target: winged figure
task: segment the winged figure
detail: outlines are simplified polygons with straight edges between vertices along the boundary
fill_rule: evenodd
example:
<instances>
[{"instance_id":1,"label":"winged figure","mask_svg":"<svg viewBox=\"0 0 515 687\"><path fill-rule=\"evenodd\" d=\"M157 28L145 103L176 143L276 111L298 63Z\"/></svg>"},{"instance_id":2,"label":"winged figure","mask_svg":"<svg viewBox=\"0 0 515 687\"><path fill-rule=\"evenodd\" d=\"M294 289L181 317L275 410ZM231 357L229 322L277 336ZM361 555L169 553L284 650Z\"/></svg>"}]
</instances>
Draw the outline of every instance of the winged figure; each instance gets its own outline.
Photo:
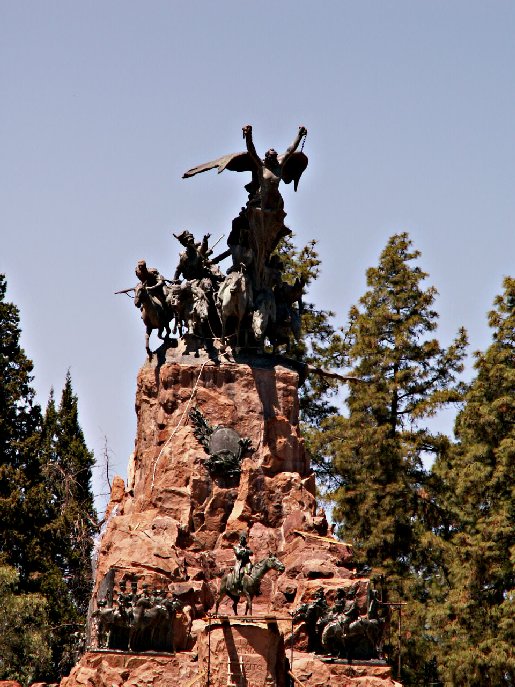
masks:
<instances>
[{"instance_id":1,"label":"winged figure","mask_svg":"<svg viewBox=\"0 0 515 687\"><path fill-rule=\"evenodd\" d=\"M290 146L280 155L272 148L267 151L262 160L257 154L252 135L252 125L242 127L243 137L246 143L246 151L228 154L210 162L195 167L183 173L183 178L188 178L215 168L220 173L226 169L238 172L251 171L252 179L245 187L249 195L247 204L233 224L233 231L237 222L239 230L231 232L229 244L233 259L233 270L240 271L240 264L244 262L246 270L256 293L267 287L267 265L273 252L282 238L292 233L284 223L285 213L283 199L279 189L281 181L288 184L293 183L296 192L301 177L308 164L308 158L298 147L307 135L307 129L303 126L299 126L297 134ZM247 257L242 261L242 254Z\"/></svg>"},{"instance_id":2,"label":"winged figure","mask_svg":"<svg viewBox=\"0 0 515 687\"><path fill-rule=\"evenodd\" d=\"M226 169L239 172L249 171L253 174L251 183L246 185L250 202L259 203L263 209L276 209L283 206L282 198L278 188L281 180L288 184L294 181L294 190L297 191L299 180L308 163L308 158L302 151L296 152L301 141L307 134L305 127L300 126L297 136L287 150L281 156L273 149L269 149L266 153L264 159L260 159L255 149L252 137L252 128L249 124L242 129L247 146L247 150L242 152L228 154L210 162L194 167L183 174L184 179L215 168L220 173Z\"/></svg>"}]
</instances>

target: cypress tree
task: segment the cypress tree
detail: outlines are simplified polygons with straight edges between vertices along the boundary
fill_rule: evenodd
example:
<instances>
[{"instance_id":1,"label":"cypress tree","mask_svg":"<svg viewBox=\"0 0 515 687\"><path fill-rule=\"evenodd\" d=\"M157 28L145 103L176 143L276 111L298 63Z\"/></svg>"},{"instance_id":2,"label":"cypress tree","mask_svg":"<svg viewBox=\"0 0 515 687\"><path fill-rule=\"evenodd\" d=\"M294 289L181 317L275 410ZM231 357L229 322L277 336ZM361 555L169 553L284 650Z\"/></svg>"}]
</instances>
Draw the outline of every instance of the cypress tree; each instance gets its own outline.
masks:
<instances>
[{"instance_id":1,"label":"cypress tree","mask_svg":"<svg viewBox=\"0 0 515 687\"><path fill-rule=\"evenodd\" d=\"M488 687L515 684L515 630L514 615L515 593L515 278L505 278L503 294L496 298L494 308L489 314L489 324L493 331L493 341L485 353L477 353L475 365L476 374L466 395L464 408L457 418L455 430L459 442L454 450L439 459L433 468L447 488L445 506L451 516L451 541L447 556L449 592L443 590L434 609L434 622L439 631L439 660L443 677L455 686Z\"/></svg>"},{"instance_id":2,"label":"cypress tree","mask_svg":"<svg viewBox=\"0 0 515 687\"><path fill-rule=\"evenodd\" d=\"M91 487L92 467L94 463L93 453L87 448L78 417L78 400L73 391L70 373L68 371L58 410L51 394L44 418L41 436L42 458L47 497L48 516L40 538L45 542L45 560L41 562L46 571L40 582L40 590L50 600L48 614L53 627L53 646L54 668L61 676L72 666L74 654L75 633L82 629L87 611L92 583L91 557L96 526L96 515Z\"/></svg>"},{"instance_id":3,"label":"cypress tree","mask_svg":"<svg viewBox=\"0 0 515 687\"><path fill-rule=\"evenodd\" d=\"M56 409L52 390L43 418L32 387L32 364L20 346L19 312L15 305L5 301L6 279L0 274L0 562L4 575L3 593L9 601L8 608L35 609L31 620L27 615L22 615L45 644L38 647L39 657L51 655L50 662L36 657L30 664L30 649L26 653L26 669L34 679L53 679L70 669L74 656L74 634L83 625L89 599L91 579L91 556L96 519L91 488L91 474L93 455L87 448L78 419L77 398L73 392L70 374L66 379L59 408ZM17 631L5 635L3 649L7 653L8 637L14 642L9 652L13 656L22 651ZM39 619L50 624L39 634L36 626ZM19 594L11 591L15 580Z\"/></svg>"},{"instance_id":4,"label":"cypress tree","mask_svg":"<svg viewBox=\"0 0 515 687\"><path fill-rule=\"evenodd\" d=\"M40 479L38 449L38 433L41 421L40 407L35 403L35 393L32 387L32 374L33 366L20 345L19 311L15 305L5 301L6 291L6 277L0 274L0 483L0 558L17 569L22 585L26 581L29 568L26 541L27 532L33 524L30 515L29 493L33 485Z\"/></svg>"},{"instance_id":5,"label":"cypress tree","mask_svg":"<svg viewBox=\"0 0 515 687\"><path fill-rule=\"evenodd\" d=\"M466 348L466 334L462 329L451 346L443 349L432 334L436 328L438 315L433 308L436 291L434 287L423 288L422 283L427 276L415 262L419 257L406 232L391 237L381 255L378 266L367 271L367 291L350 313L348 326L341 342L341 356L361 381L351 384L347 400L348 414L330 416L321 422L321 431L313 438L312 447L332 469L337 488L332 492L335 503L334 517L339 524L339 534L354 545L358 562L369 565L385 576L392 600L401 597L410 604L408 629L403 648L405 669L403 679L409 684L420 678L419 668L423 668L422 655L431 649L421 645L427 596L427 578L431 575L438 523L434 509L429 477L423 466L422 457L437 453L448 444L447 438L432 432L425 422L442 407L461 398L461 388L457 380Z\"/></svg>"}]
</instances>

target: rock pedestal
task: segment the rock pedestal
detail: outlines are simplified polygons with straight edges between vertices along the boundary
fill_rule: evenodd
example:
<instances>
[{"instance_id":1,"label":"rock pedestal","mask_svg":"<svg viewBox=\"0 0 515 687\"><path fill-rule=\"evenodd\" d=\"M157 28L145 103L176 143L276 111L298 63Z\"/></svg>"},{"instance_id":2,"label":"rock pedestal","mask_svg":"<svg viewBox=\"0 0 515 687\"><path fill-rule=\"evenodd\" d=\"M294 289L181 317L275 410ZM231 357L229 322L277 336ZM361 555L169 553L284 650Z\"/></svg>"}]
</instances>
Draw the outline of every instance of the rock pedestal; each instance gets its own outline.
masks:
<instances>
[{"instance_id":1,"label":"rock pedestal","mask_svg":"<svg viewBox=\"0 0 515 687\"><path fill-rule=\"evenodd\" d=\"M276 623L253 622L252 624L235 620L210 624L199 638L199 666L202 676L209 676L209 684L213 687L285 687L287 683L287 669L283 638Z\"/></svg>"},{"instance_id":2,"label":"rock pedestal","mask_svg":"<svg viewBox=\"0 0 515 687\"><path fill-rule=\"evenodd\" d=\"M328 535L325 514L317 510L314 477L305 453L299 426L298 372L265 357L237 361L220 358L217 363L201 353L197 359L171 348L162 350L139 371L136 397L137 437L129 465L127 485L118 477L113 484L108 520L98 546L94 589L91 606L93 616L100 599L112 602L120 583L144 585L176 594L181 606L172 625L177 656L90 651L84 655L62 687L90 684L96 687L125 683L151 684L155 686L221 685L286 685L284 654L289 655L292 636L289 614L322 586L329 601L333 601L338 588L354 586L362 614L365 610L369 580L357 578L353 567L351 547ZM253 600L253 624L224 623L206 617L213 609L221 578L234 564L234 547L241 533L246 533L255 563L273 552L286 567L283 573L272 570L261 581L261 594ZM323 685L393 685L388 667L329 667L317 656L308 652L306 627L295 625L293 673L307 687ZM210 425L231 428L242 438L250 439L252 450L243 455L240 475L214 474L207 468L208 455L197 438L188 413L196 407ZM227 599L220 604L219 614L232 614L232 603ZM281 619L269 625L262 618L273 615ZM89 643L95 647L96 633L94 621ZM244 670L246 680L234 681Z\"/></svg>"}]
</instances>

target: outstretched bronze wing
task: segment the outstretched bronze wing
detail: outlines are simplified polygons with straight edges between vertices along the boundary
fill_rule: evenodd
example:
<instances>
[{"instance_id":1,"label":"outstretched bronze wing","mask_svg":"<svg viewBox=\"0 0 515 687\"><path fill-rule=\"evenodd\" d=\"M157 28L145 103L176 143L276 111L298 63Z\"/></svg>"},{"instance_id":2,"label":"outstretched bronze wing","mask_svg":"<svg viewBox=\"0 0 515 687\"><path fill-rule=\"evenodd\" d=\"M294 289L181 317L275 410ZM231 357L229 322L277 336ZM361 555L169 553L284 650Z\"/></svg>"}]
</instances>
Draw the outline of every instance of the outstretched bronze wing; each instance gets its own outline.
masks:
<instances>
[{"instance_id":1,"label":"outstretched bronze wing","mask_svg":"<svg viewBox=\"0 0 515 687\"><path fill-rule=\"evenodd\" d=\"M284 165L282 172L282 180L287 184L294 182L294 190L297 191L299 181L302 174L307 167L308 163L308 157L302 152L294 152Z\"/></svg>"},{"instance_id":2,"label":"outstretched bronze wing","mask_svg":"<svg viewBox=\"0 0 515 687\"><path fill-rule=\"evenodd\" d=\"M182 178L188 178L200 173L217 168L219 173L223 172L226 169L239 172L248 171L255 172L255 166L248 152L242 152L229 154L207 163L200 165L189 170L184 173Z\"/></svg>"}]
</instances>

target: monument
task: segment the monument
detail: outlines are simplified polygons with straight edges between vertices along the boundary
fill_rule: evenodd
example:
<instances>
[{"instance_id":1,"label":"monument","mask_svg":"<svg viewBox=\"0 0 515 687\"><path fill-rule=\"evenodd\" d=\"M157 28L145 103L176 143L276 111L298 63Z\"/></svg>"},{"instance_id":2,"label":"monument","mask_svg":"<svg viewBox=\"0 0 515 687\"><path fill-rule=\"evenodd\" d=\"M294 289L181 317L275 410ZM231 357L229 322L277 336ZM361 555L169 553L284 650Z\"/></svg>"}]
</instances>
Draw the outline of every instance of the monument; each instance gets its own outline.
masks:
<instances>
[{"instance_id":1,"label":"monument","mask_svg":"<svg viewBox=\"0 0 515 687\"><path fill-rule=\"evenodd\" d=\"M176 234L183 248L172 280L140 260L135 270L139 283L132 289L145 325L147 359L138 373L136 397L137 434L126 481L116 477L95 561L95 579L89 614L86 651L61 687L151 684L155 687L271 687L343 685L393 687L390 669L382 659L382 645L389 619L381 588L355 569L351 546L331 536L324 512L317 505L314 479L299 427L299 371L310 371L278 352L300 333L302 280L288 281L276 249L288 233L279 182L294 183L295 191L309 161L300 147L308 132L303 126L282 156L271 148L261 160L255 151L251 126L244 126L246 150L194 168L184 174L185 179L212 169L251 172L247 203L233 220L226 250L215 256L207 234L198 242L188 229ZM164 343L152 352L151 337L155 330ZM223 271L220 263L230 258L230 265Z\"/></svg>"}]
</instances>

